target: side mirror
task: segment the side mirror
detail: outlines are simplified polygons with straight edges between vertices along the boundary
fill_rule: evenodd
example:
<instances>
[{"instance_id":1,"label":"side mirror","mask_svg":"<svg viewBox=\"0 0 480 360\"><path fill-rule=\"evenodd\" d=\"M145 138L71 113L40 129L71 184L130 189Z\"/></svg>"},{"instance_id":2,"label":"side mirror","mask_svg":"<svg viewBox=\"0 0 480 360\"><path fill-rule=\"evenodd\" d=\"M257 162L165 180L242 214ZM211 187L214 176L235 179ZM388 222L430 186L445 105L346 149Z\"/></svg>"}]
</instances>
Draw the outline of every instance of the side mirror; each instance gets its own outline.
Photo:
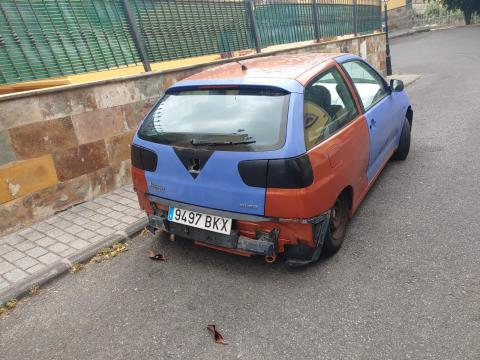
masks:
<instances>
[{"instance_id":1,"label":"side mirror","mask_svg":"<svg viewBox=\"0 0 480 360\"><path fill-rule=\"evenodd\" d=\"M390 87L393 92L400 92L404 90L404 85L403 81L396 79L391 79L390 82Z\"/></svg>"}]
</instances>

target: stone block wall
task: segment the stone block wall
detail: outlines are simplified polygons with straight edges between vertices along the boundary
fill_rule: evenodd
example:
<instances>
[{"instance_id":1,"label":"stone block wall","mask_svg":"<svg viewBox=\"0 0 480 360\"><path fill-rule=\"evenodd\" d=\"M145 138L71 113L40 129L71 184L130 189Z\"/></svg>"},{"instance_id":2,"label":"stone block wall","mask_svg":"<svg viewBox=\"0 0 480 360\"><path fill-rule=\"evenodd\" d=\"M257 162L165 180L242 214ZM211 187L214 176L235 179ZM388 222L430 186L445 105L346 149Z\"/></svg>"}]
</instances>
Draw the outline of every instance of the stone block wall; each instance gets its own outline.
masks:
<instances>
[{"instance_id":1,"label":"stone block wall","mask_svg":"<svg viewBox=\"0 0 480 360\"><path fill-rule=\"evenodd\" d=\"M404 30L411 28L412 18L413 20L412 7L410 6L403 6L389 10L388 11L388 19L389 31L393 31Z\"/></svg>"},{"instance_id":2,"label":"stone block wall","mask_svg":"<svg viewBox=\"0 0 480 360\"><path fill-rule=\"evenodd\" d=\"M20 94L0 98L0 234L10 231L31 223L130 182L129 144L138 123L162 92L164 77L156 76L85 86L39 91L27 96Z\"/></svg>"},{"instance_id":3,"label":"stone block wall","mask_svg":"<svg viewBox=\"0 0 480 360\"><path fill-rule=\"evenodd\" d=\"M346 39L339 41L334 41L318 44L309 45L291 49L284 51L275 52L272 54L291 53L350 53L359 55L366 60L385 75L386 74L385 41L385 33L378 33L378 34L359 37Z\"/></svg>"},{"instance_id":4,"label":"stone block wall","mask_svg":"<svg viewBox=\"0 0 480 360\"><path fill-rule=\"evenodd\" d=\"M33 223L79 203L83 202L131 182L130 143L139 123L165 89L175 82L207 68L228 61L221 61L163 72L154 72L125 78L80 85L74 85L0 97L0 235ZM283 53L328 52L349 52L361 55L381 71L385 70L385 46L383 33L319 44L293 47L279 51L249 57L272 55Z\"/></svg>"}]
</instances>

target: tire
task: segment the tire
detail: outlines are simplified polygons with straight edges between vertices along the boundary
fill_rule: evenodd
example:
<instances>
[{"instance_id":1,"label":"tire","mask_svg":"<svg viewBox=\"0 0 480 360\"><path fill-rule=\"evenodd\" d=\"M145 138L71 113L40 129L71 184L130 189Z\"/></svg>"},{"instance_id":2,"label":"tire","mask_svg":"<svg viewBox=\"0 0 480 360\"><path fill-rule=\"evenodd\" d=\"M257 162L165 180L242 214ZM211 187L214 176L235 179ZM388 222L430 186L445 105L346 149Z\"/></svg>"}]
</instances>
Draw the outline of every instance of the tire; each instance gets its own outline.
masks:
<instances>
[{"instance_id":1,"label":"tire","mask_svg":"<svg viewBox=\"0 0 480 360\"><path fill-rule=\"evenodd\" d=\"M323 245L322 254L326 256L331 256L338 252L342 245L345 237L348 220L349 203L348 198L344 193L336 201L334 205L331 210L331 214L330 218L329 227L326 234Z\"/></svg>"},{"instance_id":2,"label":"tire","mask_svg":"<svg viewBox=\"0 0 480 360\"><path fill-rule=\"evenodd\" d=\"M295 259L295 266L304 265L315 262L319 259L321 254L328 256L335 254L340 248L343 242L345 236L346 228L348 221L348 215L349 205L348 198L344 193L336 200L335 204L331 210L331 215L327 231L323 240L316 239L317 247L310 247L304 244L292 245L287 245L285 248L285 255L287 259ZM320 233L320 228L316 223L313 228L314 237Z\"/></svg>"},{"instance_id":3,"label":"tire","mask_svg":"<svg viewBox=\"0 0 480 360\"><path fill-rule=\"evenodd\" d=\"M398 147L396 151L393 156L393 159L396 160L402 161L406 159L408 155L410 147L411 139L411 127L409 121L405 118L404 124L402 130Z\"/></svg>"}]
</instances>

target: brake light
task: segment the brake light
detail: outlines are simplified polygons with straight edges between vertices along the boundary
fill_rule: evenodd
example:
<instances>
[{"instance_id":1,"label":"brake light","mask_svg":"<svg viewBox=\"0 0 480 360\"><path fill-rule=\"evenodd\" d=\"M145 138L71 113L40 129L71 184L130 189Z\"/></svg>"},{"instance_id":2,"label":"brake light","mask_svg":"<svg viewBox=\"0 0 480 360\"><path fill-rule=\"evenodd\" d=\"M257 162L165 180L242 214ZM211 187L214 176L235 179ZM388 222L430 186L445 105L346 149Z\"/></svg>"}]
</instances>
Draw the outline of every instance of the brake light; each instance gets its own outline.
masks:
<instances>
[{"instance_id":1,"label":"brake light","mask_svg":"<svg viewBox=\"0 0 480 360\"><path fill-rule=\"evenodd\" d=\"M308 156L305 154L294 158L267 160L251 160L241 161L238 166L239 173L245 184L253 187L272 188L297 189L307 187L313 183L313 171Z\"/></svg>"},{"instance_id":2,"label":"brake light","mask_svg":"<svg viewBox=\"0 0 480 360\"><path fill-rule=\"evenodd\" d=\"M249 186L263 188L267 187L267 182L268 160L248 160L242 161L238 164L238 169L244 183Z\"/></svg>"},{"instance_id":3,"label":"brake light","mask_svg":"<svg viewBox=\"0 0 480 360\"><path fill-rule=\"evenodd\" d=\"M143 170L152 172L156 170L158 158L157 160L157 154L152 151L146 149L132 144L131 149L131 156L132 166Z\"/></svg>"}]
</instances>

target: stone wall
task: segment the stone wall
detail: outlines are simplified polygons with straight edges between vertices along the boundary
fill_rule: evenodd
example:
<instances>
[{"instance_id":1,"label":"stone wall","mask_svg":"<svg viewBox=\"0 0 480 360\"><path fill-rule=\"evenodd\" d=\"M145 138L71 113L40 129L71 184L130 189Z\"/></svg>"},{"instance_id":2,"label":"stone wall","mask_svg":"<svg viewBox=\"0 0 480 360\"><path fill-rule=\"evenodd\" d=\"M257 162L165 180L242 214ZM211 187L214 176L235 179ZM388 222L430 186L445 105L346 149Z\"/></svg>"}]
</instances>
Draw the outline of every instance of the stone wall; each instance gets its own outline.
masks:
<instances>
[{"instance_id":1,"label":"stone wall","mask_svg":"<svg viewBox=\"0 0 480 360\"><path fill-rule=\"evenodd\" d=\"M221 61L163 72L156 72L118 79L79 85L74 85L0 97L0 235L12 231L131 182L130 175L130 152L129 145L139 122L167 87L177 81L197 72L226 61ZM260 56L282 53L329 52L349 52L361 55L383 72L385 68L384 47L384 34L377 34L333 42L294 47L264 54Z\"/></svg>"},{"instance_id":2,"label":"stone wall","mask_svg":"<svg viewBox=\"0 0 480 360\"><path fill-rule=\"evenodd\" d=\"M413 19L412 8L411 6L403 6L389 10L388 11L388 19L389 31L393 31L409 29L411 27L412 19Z\"/></svg>"}]
</instances>

